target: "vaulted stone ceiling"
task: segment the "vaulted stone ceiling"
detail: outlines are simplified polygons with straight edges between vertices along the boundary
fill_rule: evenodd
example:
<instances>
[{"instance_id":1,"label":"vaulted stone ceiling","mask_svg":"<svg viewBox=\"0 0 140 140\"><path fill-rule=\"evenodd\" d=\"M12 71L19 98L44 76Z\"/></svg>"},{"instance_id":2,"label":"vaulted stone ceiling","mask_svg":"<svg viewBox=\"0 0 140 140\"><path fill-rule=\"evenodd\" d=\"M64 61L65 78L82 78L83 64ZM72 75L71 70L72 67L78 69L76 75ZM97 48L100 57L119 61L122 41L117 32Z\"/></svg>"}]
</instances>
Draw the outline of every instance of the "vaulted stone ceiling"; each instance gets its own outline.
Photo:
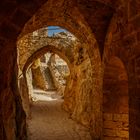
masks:
<instances>
[{"instance_id":1,"label":"vaulted stone ceiling","mask_svg":"<svg viewBox=\"0 0 140 140\"><path fill-rule=\"evenodd\" d=\"M30 0L32 1L24 0L16 0L10 1L12 0L8 0L4 1L1 1L0 4L0 22L1 20L0 29L0 35L6 38L11 39L16 39L17 35L20 33L21 29L24 25L24 23L26 23L36 11L36 10L40 8L43 3L47 2L47 0ZM111 18L113 14L113 8L112 8L116 2L117 1L111 0L106 0L108 1L102 0L77 0L77 4L75 0L74 3L78 7L80 11L83 15L85 19L95 35L95 36L100 47L100 52L102 56L103 50L104 42L106 34L110 21Z\"/></svg>"},{"instance_id":2,"label":"vaulted stone ceiling","mask_svg":"<svg viewBox=\"0 0 140 140\"><path fill-rule=\"evenodd\" d=\"M43 3L47 2L47 0L29 0L31 1L25 0L12 0L14 1L8 0L3 0L5 1L0 1L0 18L1 24L0 26L3 28L0 30L0 34L5 35L3 36L7 37L13 34L16 35L18 34L20 30L24 25L24 24L36 11ZM84 11L83 13L91 26L94 25L94 26L97 25L96 17L98 21L104 20L105 27L103 28L107 27L107 25L109 21L112 14L112 9L109 7L113 2L109 2L112 0L106 0L108 1L102 0L78 0L78 5L81 11L85 8L86 12ZM90 12L92 12L93 10L93 14L92 17L89 18L89 16L91 16ZM101 29L99 31L99 28L96 32L100 31ZM100 26L104 24L99 24ZM95 32L95 27L93 31ZM15 31L14 33L11 31ZM108 5L110 5L109 6L105 6ZM102 12L99 12L100 11Z\"/></svg>"},{"instance_id":3,"label":"vaulted stone ceiling","mask_svg":"<svg viewBox=\"0 0 140 140\"><path fill-rule=\"evenodd\" d=\"M98 43L100 47L100 51L101 55L102 55L104 48L104 42L110 21L112 17L114 10L115 12L114 6L117 1L107 0L109 1L99 0L79 0L77 1L73 1L67 2L69 1L64 1L64 6L68 8L70 5L74 7L78 7L78 10L79 8L81 14L84 16L85 20L88 24L88 25L91 29L96 38ZM69 4L70 3L72 4Z\"/></svg>"},{"instance_id":4,"label":"vaulted stone ceiling","mask_svg":"<svg viewBox=\"0 0 140 140\"><path fill-rule=\"evenodd\" d=\"M2 0L4 1L0 1L0 22L1 20L0 27L0 34L3 38L8 39L16 39L18 34L20 33L20 31L24 25L29 19L43 3L47 1L48 0L29 0L31 1L25 0ZM1 39L0 43L2 40L1 38L0 41Z\"/></svg>"},{"instance_id":5,"label":"vaulted stone ceiling","mask_svg":"<svg viewBox=\"0 0 140 140\"><path fill-rule=\"evenodd\" d=\"M79 0L78 3L78 7L80 10L80 11L84 16L84 17L86 20L88 24L92 30L92 31L95 35L96 38L99 45L101 56L103 52L104 42L107 30L111 19L114 11L110 4L108 3L110 2L107 2L99 0L95 1L91 0Z\"/></svg>"}]
</instances>

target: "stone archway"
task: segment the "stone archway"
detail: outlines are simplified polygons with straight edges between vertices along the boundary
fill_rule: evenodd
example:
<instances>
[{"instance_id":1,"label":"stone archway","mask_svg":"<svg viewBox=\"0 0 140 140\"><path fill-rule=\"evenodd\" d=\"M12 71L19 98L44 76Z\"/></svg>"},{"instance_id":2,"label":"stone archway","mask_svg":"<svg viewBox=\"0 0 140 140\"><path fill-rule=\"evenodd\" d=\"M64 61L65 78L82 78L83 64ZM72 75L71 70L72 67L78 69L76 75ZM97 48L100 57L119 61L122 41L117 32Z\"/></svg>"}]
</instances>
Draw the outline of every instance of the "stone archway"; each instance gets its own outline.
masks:
<instances>
[{"instance_id":1,"label":"stone archway","mask_svg":"<svg viewBox=\"0 0 140 140\"><path fill-rule=\"evenodd\" d=\"M104 120L103 124L104 134L104 139L106 139L113 138L111 139L120 138L129 139L129 104L128 85L128 78L126 70L122 62L119 58L115 57L111 57L111 58L107 64L106 63L104 71L103 88L103 112Z\"/></svg>"},{"instance_id":2,"label":"stone archway","mask_svg":"<svg viewBox=\"0 0 140 140\"><path fill-rule=\"evenodd\" d=\"M101 138L102 132L102 78L101 59L99 51L98 44L88 24L76 6L74 2L69 2L67 1L63 3L62 1L52 1L50 0L27 22L19 38L26 34L34 31L40 28L53 25L63 27L69 31L76 36L81 43L85 45L84 46L87 50L88 54L89 54L92 65L92 71L91 78L93 82L92 85L92 89L91 93L92 97L91 101L92 114L91 112L90 118L92 118L90 125L91 125L91 134L92 132L94 138L97 139ZM53 7L52 4L53 2L55 2L54 3Z\"/></svg>"},{"instance_id":3,"label":"stone archway","mask_svg":"<svg viewBox=\"0 0 140 140\"><path fill-rule=\"evenodd\" d=\"M27 62L26 62L24 67L23 70L23 74L26 80L27 80L27 75L28 71L27 73L28 70L36 59L39 59L40 57L48 52L50 52L54 54L56 54L66 62L68 67L71 73L73 65L73 62L74 60L72 52L69 52L69 55L66 55L67 49L69 48L65 49L64 48L58 49L57 47L51 46L46 46L44 47L43 47L35 52L36 53L32 54L32 56L28 58Z\"/></svg>"},{"instance_id":4,"label":"stone archway","mask_svg":"<svg viewBox=\"0 0 140 140\"><path fill-rule=\"evenodd\" d=\"M94 129L96 129L96 125L94 125L95 118L96 114L98 117L97 120L101 120L102 118L98 116L99 114L98 113L102 110L98 110L97 106L99 105L100 107L101 98L100 98L99 93L95 96L99 98L100 102L97 101L94 97L93 92L94 94L95 88L93 88L93 83L95 82L92 76L93 73L96 72L96 64L100 64L98 63L94 64L94 68L92 68L91 63L91 62L87 49L88 44L86 42L82 44L79 40L69 44L68 50L71 46L72 44L73 48L76 52L75 54L69 55L67 56L67 50L64 46L65 42L62 46L61 44L62 42L62 38L60 41L60 45L58 45L59 43L59 38L54 38L49 38L47 44L46 42L47 45L50 40L50 44L56 44L58 47L55 48L50 45L42 48L42 44L41 46L39 46L36 41L37 46L36 48L33 44L29 47L26 44L25 48L30 48L25 51L26 52L31 52L31 53L35 52L35 50L39 49L34 55L33 57L30 57L25 52L26 57L23 55L19 55L24 57L27 58L29 57L23 69L24 70L26 70L28 66L35 57L36 59L38 54L39 56L45 49L54 51L57 49L66 55L70 63L74 63L70 65L74 65L72 72L73 74L70 80L69 84L66 89L66 95L64 98L64 103L63 105L64 109L71 113L73 119L92 129L94 126ZM94 76L95 80L99 75ZM24 40L21 39L21 42L24 42ZM32 43L29 42L29 44L32 44ZM92 100L96 100L96 102ZM100 129L98 126L98 130ZM92 134L92 130L91 129L91 132ZM40 39L39 42L41 42ZM67 42L66 45L67 47ZM69 53L70 54L71 50ZM72 88L71 86L72 83ZM93 112L95 111L96 113ZM58 39L58 43L57 40ZM74 62L73 61L74 58Z\"/></svg>"},{"instance_id":5,"label":"stone archway","mask_svg":"<svg viewBox=\"0 0 140 140\"><path fill-rule=\"evenodd\" d=\"M1 11L0 40L0 47L1 45L0 57L1 61L0 64L1 74L0 72L1 84L1 100L0 117L1 121L0 130L1 131L0 136L3 139L26 139L25 116L22 107L17 85L17 65L16 58L17 54L16 49L16 40L18 36L24 25L30 17L34 15L32 22L30 22L32 26L28 32L32 30L36 30L36 21L40 27L45 26L46 22L41 23L41 18L44 20L41 15L36 16L34 12L40 12L39 8L46 2L48 3L48 7L44 8L50 16L46 19L54 24L54 21L58 21L56 24L60 23L58 19L64 19L70 18L72 22L79 19L79 23L83 24L79 18L79 16L84 15L83 18L89 24L85 24L91 28L92 28L92 32L95 32L99 41L103 42L105 37L106 31L108 27L108 24L111 18L111 13L105 7L114 8L114 13L118 13L120 15L115 17L117 21L114 25L110 25L114 29L110 37L114 36L112 42L115 44L110 44L109 53L114 52L118 54L112 56L117 56L123 60L125 66L127 66L129 76L130 102L130 122L131 127L130 131L131 139L139 139L140 130L139 123L139 104L140 100L139 95L139 12L138 8L139 4L138 0L131 1L127 0L115 0L117 1L107 0L97 0L89 1L85 0L69 1L65 0L65 2L56 1L46 0L39 0L26 1L28 0L12 1L7 0L0 2ZM96 96L98 92L101 96L101 83L102 85L101 67L100 69L101 64L99 64L93 74L94 85L97 85L94 90L94 95L95 103L97 98L101 105L100 99ZM95 39L91 37L88 41L90 45L89 49L90 57L94 67L95 62L101 62L98 54L96 60L96 53L94 53L92 46L98 45L95 43ZM79 24L73 24L78 30L77 36L82 33L85 37L81 37L81 41L86 39L84 39L92 34L87 34L83 31L81 27L77 26ZM72 29L72 26L65 24L66 20L65 22L61 22L60 26L66 26L73 32L77 30ZM77 14L77 16L74 16L77 7L82 7L78 8L81 14ZM122 26L121 22L125 17L126 15L127 19L124 23L125 26ZM96 116L93 115L97 120L99 114L98 110L102 110L100 106L97 110L98 115ZM122 8L124 11L123 13L118 10L118 8ZM63 9L56 11L57 7L61 7ZM94 121L97 126L102 123ZM119 1L123 4L115 4ZM102 30L103 32L102 36L99 36ZM114 46L118 43L118 49ZM97 16L101 13L103 13L102 16ZM97 50L97 55L98 53L98 47L94 49ZM120 39L124 45L120 44ZM107 11L105 15L103 11ZM108 21L104 25L104 21ZM58 12L56 14L52 11ZM60 14L58 13L65 13L66 14ZM119 27L117 32L116 28ZM125 55L124 59L121 58ZM67 12L71 9L71 12ZM93 53L95 57L92 57ZM56 18L58 20L53 20ZM106 59L110 58L110 56ZM97 130L98 133L101 129L99 131Z\"/></svg>"},{"instance_id":6,"label":"stone archway","mask_svg":"<svg viewBox=\"0 0 140 140\"><path fill-rule=\"evenodd\" d=\"M63 48L60 46L60 49L54 46L50 45L46 46L45 46L40 49L39 49L32 54L28 59L25 64L23 68L23 74L25 74L28 68L29 66L30 68L30 66L34 60L39 58L44 54L48 52L52 52L58 55L63 59L65 60L68 65L68 66L71 71L71 68L73 64L74 60L72 52L69 52L69 55L66 55L67 50Z\"/></svg>"},{"instance_id":7,"label":"stone archway","mask_svg":"<svg viewBox=\"0 0 140 140\"><path fill-rule=\"evenodd\" d=\"M67 49L63 49L66 47L62 47L58 48L54 46L46 46L41 48L39 50L35 51L34 52L28 59L25 64L23 68L23 73L21 77L21 74L19 78L20 88L20 92L21 94L23 107L26 113L27 117L30 117L30 95L32 95L33 90L32 83L30 82L32 78L31 79L30 71L28 71L28 70L34 61L39 58L44 54L48 52L52 52L56 54L62 58L68 65L70 72L73 66L73 55L70 51L68 55L66 55L67 53L66 54L68 47Z\"/></svg>"},{"instance_id":8,"label":"stone archway","mask_svg":"<svg viewBox=\"0 0 140 140\"><path fill-rule=\"evenodd\" d=\"M67 86L67 87L72 89L71 90L67 90L67 94L64 98L65 101L63 105L66 110L67 102L68 101L69 103L70 104L74 104L70 102L69 102L70 100L74 100L73 101L75 105L72 109L72 118L90 128L92 117L90 113L90 112L93 109L91 103L92 105L92 81L91 77L92 73L91 63L88 55L85 48L83 47L82 49L81 43L79 46L75 46L75 49L74 54L69 55L72 57L68 58L70 57L64 54L67 54L53 46L47 46L40 49L33 54L27 61L24 68L24 76L26 73L26 71L34 59L36 59L48 51L50 51L61 55L66 61L70 63L70 65L69 66L72 72L72 74L70 81ZM71 96L72 93L74 97L75 95L75 99L69 96ZM76 81L76 83L71 82L72 81ZM77 86L75 91L75 86ZM72 83L72 87L71 88L71 83ZM77 77L77 78L75 77L76 75ZM80 109L81 107L82 109L82 110ZM71 58L74 57L73 59Z\"/></svg>"},{"instance_id":9,"label":"stone archway","mask_svg":"<svg viewBox=\"0 0 140 140\"><path fill-rule=\"evenodd\" d=\"M34 37L34 33L29 33L31 34L26 35L19 40L18 39L17 46L19 55L18 59L19 63L19 67L22 72L24 68L26 63L32 58L33 58L32 55L35 54L39 55L39 53L43 54L43 50L46 51L48 46L48 51L51 50L57 51L59 54L60 55L63 57L66 55L68 57L69 61L68 61L65 56L64 60L65 58L68 64L70 64L69 60L70 61L73 61L73 57L72 52L74 48L74 45L79 43L77 39L73 36L75 39L75 41L70 38L68 38L68 33L65 33L65 38L60 36L60 37L55 36L53 37L48 37L46 33L46 29L44 28L36 31L34 32L39 32L41 33L35 36ZM44 49L44 46L46 46L46 49ZM52 45L52 49L51 47ZM60 53L61 51L62 53ZM61 55L63 54L65 55ZM44 35L41 35L42 34Z\"/></svg>"}]
</instances>

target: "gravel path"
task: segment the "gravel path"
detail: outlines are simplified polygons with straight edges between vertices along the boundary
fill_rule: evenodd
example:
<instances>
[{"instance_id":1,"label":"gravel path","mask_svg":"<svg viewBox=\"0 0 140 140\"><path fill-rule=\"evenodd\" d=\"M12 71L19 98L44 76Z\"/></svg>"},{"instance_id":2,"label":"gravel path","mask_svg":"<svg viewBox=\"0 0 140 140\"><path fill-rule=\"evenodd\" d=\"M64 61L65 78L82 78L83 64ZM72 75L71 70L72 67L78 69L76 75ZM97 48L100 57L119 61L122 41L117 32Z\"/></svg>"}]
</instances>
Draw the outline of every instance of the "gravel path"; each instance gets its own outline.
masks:
<instances>
[{"instance_id":1,"label":"gravel path","mask_svg":"<svg viewBox=\"0 0 140 140\"><path fill-rule=\"evenodd\" d=\"M91 138L88 129L78 124L69 118L69 115L65 111L61 109L61 105L63 101L59 96L54 96L57 94L53 93L52 95L52 92L50 96L50 94L46 95L42 95L36 94L35 95L36 102L33 102L33 104L31 108L32 118L31 120L27 120L28 126L28 139L31 140L91 140ZM43 99L46 100L48 101L43 101ZM52 97L52 101L51 99Z\"/></svg>"}]
</instances>

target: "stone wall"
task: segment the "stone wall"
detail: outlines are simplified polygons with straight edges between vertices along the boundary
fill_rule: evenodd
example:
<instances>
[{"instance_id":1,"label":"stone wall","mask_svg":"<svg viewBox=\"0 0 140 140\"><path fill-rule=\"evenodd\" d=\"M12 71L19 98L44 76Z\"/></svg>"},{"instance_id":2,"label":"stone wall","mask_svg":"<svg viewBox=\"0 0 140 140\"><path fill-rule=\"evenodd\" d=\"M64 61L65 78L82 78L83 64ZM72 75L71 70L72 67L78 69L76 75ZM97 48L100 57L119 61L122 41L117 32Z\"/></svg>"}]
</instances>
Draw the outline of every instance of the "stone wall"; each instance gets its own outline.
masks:
<instances>
[{"instance_id":1,"label":"stone wall","mask_svg":"<svg viewBox=\"0 0 140 140\"><path fill-rule=\"evenodd\" d=\"M30 109L30 104L29 93L29 89L31 88L28 87L26 82L27 82L24 77L20 77L19 82L19 89L22 101L22 105L24 110L26 114L26 117L29 118L30 118L31 114ZM30 89L30 95L32 91Z\"/></svg>"},{"instance_id":2,"label":"stone wall","mask_svg":"<svg viewBox=\"0 0 140 140\"><path fill-rule=\"evenodd\" d=\"M45 78L48 84L48 86L47 90L56 90L57 89L56 85L54 81L54 77L52 75L51 69L48 67L47 66L44 70L44 74L46 78Z\"/></svg>"},{"instance_id":3,"label":"stone wall","mask_svg":"<svg viewBox=\"0 0 140 140\"><path fill-rule=\"evenodd\" d=\"M22 106L22 103L20 95L18 88L18 83L17 79L18 75L17 63L17 57L16 46L14 42L12 41L7 41L9 42L5 43L5 49L0 51L0 70L1 68L0 77L1 82L0 87L0 139L3 140L16 140L14 139L21 140L25 140L27 136L26 133L26 116Z\"/></svg>"},{"instance_id":4,"label":"stone wall","mask_svg":"<svg viewBox=\"0 0 140 140\"><path fill-rule=\"evenodd\" d=\"M27 74L23 76L25 77L28 90L28 93L27 93L29 97L29 100L32 101L33 93L33 88L32 79L33 81L32 76L32 72L30 68L29 68L26 73Z\"/></svg>"},{"instance_id":5,"label":"stone wall","mask_svg":"<svg viewBox=\"0 0 140 140\"><path fill-rule=\"evenodd\" d=\"M77 49L75 46L75 58L74 65L72 69L71 74L68 80L66 87L64 98L63 108L69 112L70 112L72 118L78 122L86 126L87 127L89 127L94 124L91 123L93 118L92 117L93 110L92 105L92 97L93 99L92 88L93 83L92 80L92 70L90 60L89 58L86 50L83 46L81 47L78 46Z\"/></svg>"},{"instance_id":6,"label":"stone wall","mask_svg":"<svg viewBox=\"0 0 140 140\"><path fill-rule=\"evenodd\" d=\"M44 90L46 90L47 89L46 84L47 86L45 79L45 78L41 70L40 63L40 59L38 59L34 61L31 68L32 74L32 80L33 88L38 88Z\"/></svg>"},{"instance_id":7,"label":"stone wall","mask_svg":"<svg viewBox=\"0 0 140 140\"><path fill-rule=\"evenodd\" d=\"M9 1L0 1L0 10L1 8L0 17L0 22L1 20L0 29L0 82L1 80L0 89L0 139L3 140L25 140L27 139L26 130L26 118L25 113L23 109L20 94L18 90L18 80L17 82L18 76L17 53L16 44L17 38L22 29L24 25L27 21L36 11L45 1L44 0L40 0L38 4L36 1L27 1L26 5L24 1L20 1L20 2L8 0Z\"/></svg>"},{"instance_id":8,"label":"stone wall","mask_svg":"<svg viewBox=\"0 0 140 140\"><path fill-rule=\"evenodd\" d=\"M103 124L104 130L103 129L104 140L129 140L129 121L128 114L118 113L114 114L116 113L104 113L103 118L104 122L103 120Z\"/></svg>"},{"instance_id":9,"label":"stone wall","mask_svg":"<svg viewBox=\"0 0 140 140\"><path fill-rule=\"evenodd\" d=\"M52 54L50 58L50 64L48 64L48 66L51 72L51 74L54 80L55 85L57 89L57 92L58 94L63 96L64 94L66 84L67 80L66 82L66 76L70 74L68 66L64 60L57 55L56 54ZM63 66L67 67L68 71L66 72L64 68L61 67ZM60 61L61 59L61 63Z\"/></svg>"}]
</instances>

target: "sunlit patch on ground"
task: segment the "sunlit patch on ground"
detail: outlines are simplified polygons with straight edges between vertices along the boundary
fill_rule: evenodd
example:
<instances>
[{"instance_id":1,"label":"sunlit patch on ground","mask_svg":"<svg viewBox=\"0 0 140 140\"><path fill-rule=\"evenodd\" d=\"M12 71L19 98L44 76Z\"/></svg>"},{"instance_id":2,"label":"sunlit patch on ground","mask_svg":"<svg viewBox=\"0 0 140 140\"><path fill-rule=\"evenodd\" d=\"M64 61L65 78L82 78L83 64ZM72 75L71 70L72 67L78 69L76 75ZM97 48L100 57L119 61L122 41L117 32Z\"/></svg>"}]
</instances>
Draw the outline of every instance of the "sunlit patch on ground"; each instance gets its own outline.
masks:
<instances>
[{"instance_id":1,"label":"sunlit patch on ground","mask_svg":"<svg viewBox=\"0 0 140 140\"><path fill-rule=\"evenodd\" d=\"M56 91L45 91L38 89L34 89L33 100L34 101L49 101L60 100L61 98L61 96L59 95L57 95Z\"/></svg>"}]
</instances>

